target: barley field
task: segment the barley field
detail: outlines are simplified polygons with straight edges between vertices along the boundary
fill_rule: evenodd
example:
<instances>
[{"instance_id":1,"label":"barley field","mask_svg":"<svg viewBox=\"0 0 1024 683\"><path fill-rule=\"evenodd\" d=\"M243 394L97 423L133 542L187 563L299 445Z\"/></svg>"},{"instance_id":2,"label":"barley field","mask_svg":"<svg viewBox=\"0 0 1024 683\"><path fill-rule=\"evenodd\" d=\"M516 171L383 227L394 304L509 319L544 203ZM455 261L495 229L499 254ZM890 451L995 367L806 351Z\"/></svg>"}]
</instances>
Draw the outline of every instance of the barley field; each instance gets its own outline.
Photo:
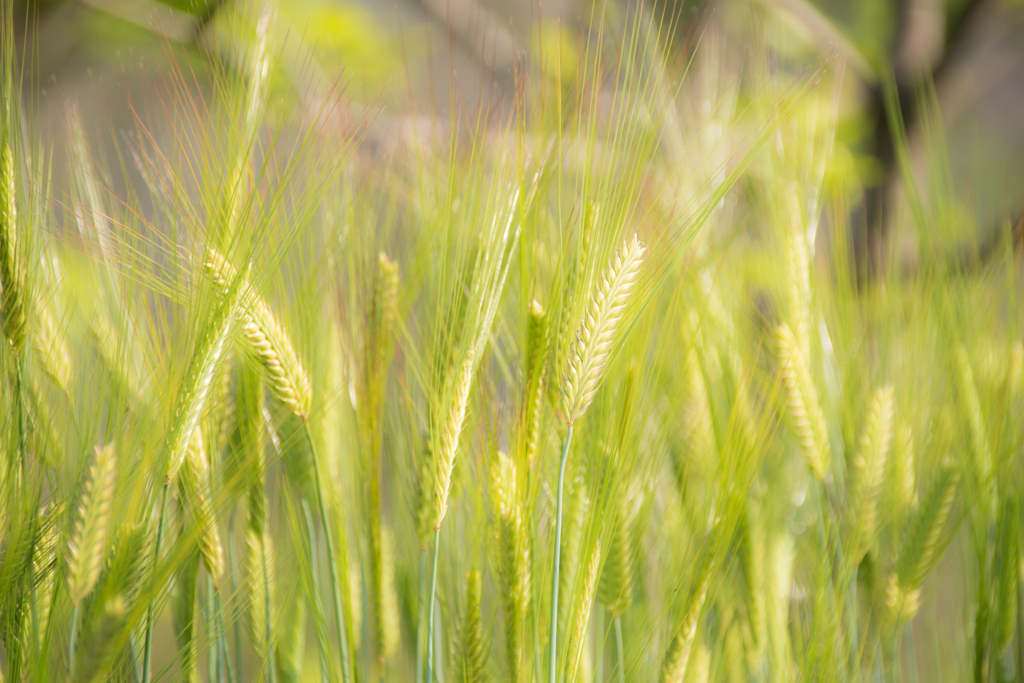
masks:
<instances>
[{"instance_id":1,"label":"barley field","mask_svg":"<svg viewBox=\"0 0 1024 683\"><path fill-rule=\"evenodd\" d=\"M377 115L373 98L345 111L282 85L278 11L271 3L238 3L234 54L201 77L168 45L160 106L138 107L131 127L114 132L116 154L97 154L92 125L69 100L56 134L33 124L10 1L4 4L0 149L0 681L272 683L463 682L1017 681L1024 677L1021 570L1024 308L1021 304L1024 224L1005 216L985 250L952 228L972 218L953 193L941 124L928 129L925 173L911 163L894 81L882 79L901 183L892 229L867 269L855 259L853 217L866 188L840 136L845 63L829 57L804 70L779 69L769 46L754 41L742 66L721 57L722 38L708 33L683 61L652 14L633 3L598 3L572 43L515 66L508 89L394 122ZM937 120L936 101L923 96L920 116Z\"/></svg>"}]
</instances>

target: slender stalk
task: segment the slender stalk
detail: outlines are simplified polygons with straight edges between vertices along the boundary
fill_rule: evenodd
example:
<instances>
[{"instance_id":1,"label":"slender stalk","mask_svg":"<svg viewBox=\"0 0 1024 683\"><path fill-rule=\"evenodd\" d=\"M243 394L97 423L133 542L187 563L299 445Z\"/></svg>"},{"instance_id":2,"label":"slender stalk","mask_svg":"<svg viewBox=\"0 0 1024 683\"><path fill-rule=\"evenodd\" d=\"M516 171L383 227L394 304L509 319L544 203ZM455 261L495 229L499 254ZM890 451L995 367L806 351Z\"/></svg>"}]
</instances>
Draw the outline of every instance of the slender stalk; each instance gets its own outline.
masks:
<instances>
[{"instance_id":1,"label":"slender stalk","mask_svg":"<svg viewBox=\"0 0 1024 683\"><path fill-rule=\"evenodd\" d=\"M557 633L558 621L560 556L562 523L564 476L573 430L573 425L569 424L560 463L557 493L556 526L554 545L554 556L552 580L552 588L550 646L550 665L549 669L550 683L557 683Z\"/></svg>"},{"instance_id":2,"label":"slender stalk","mask_svg":"<svg viewBox=\"0 0 1024 683\"><path fill-rule=\"evenodd\" d=\"M440 530L439 528L434 531L434 544L430 591L429 598L427 648L426 671L424 683L433 683L433 659L434 645L433 641L434 627L434 618L435 598L437 583L437 566L439 550L439 542Z\"/></svg>"},{"instance_id":3,"label":"slender stalk","mask_svg":"<svg viewBox=\"0 0 1024 683\"><path fill-rule=\"evenodd\" d=\"M422 683L423 679L423 649L424 627L426 619L426 598L425 594L426 590L426 574L425 570L427 551L424 547L420 552L419 573L419 589L418 620L416 642L416 668L415 683Z\"/></svg>"},{"instance_id":4,"label":"slender stalk","mask_svg":"<svg viewBox=\"0 0 1024 683\"><path fill-rule=\"evenodd\" d=\"M616 647L616 677L619 683L624 683L625 679L624 672L624 652L621 623L621 619L619 615L613 616L613 623Z\"/></svg>"},{"instance_id":5,"label":"slender stalk","mask_svg":"<svg viewBox=\"0 0 1024 683\"><path fill-rule=\"evenodd\" d=\"M213 601L215 592L211 575L206 571L206 604L204 610L204 615L209 633L207 640L207 680L212 683L218 680L218 654L217 647L218 643L216 619Z\"/></svg>"},{"instance_id":6,"label":"slender stalk","mask_svg":"<svg viewBox=\"0 0 1024 683\"><path fill-rule=\"evenodd\" d=\"M24 367L23 354L15 356L15 385L14 389L17 415L18 439L18 454L19 464L17 484L19 489L24 485L25 479L26 455L26 443L27 439L26 428L27 421L24 385Z\"/></svg>"},{"instance_id":7,"label":"slender stalk","mask_svg":"<svg viewBox=\"0 0 1024 683\"><path fill-rule=\"evenodd\" d=\"M343 683L350 683L349 660L349 655L345 623L343 613L336 556L322 489L319 461L308 422L305 422L305 433L312 457L318 511L320 515L327 546L327 555L333 598L335 616L338 628L338 643L342 660Z\"/></svg>"},{"instance_id":8,"label":"slender stalk","mask_svg":"<svg viewBox=\"0 0 1024 683\"><path fill-rule=\"evenodd\" d=\"M265 639L265 645L267 653L267 664L269 671L269 683L276 683L276 666L274 645L272 639L272 620L271 613L272 605L270 591L271 589L269 571L267 560L267 545L265 540L261 545L263 579L264 589L264 607L266 616Z\"/></svg>"},{"instance_id":9,"label":"slender stalk","mask_svg":"<svg viewBox=\"0 0 1024 683\"><path fill-rule=\"evenodd\" d=\"M150 683L151 679L152 635L154 623L154 603L150 602L147 611L147 617L144 642L143 673L142 683ZM163 535L167 504L168 490L171 482L168 478L163 484L161 491L160 506L158 519L157 534L155 541L153 555L153 571L157 572L159 556Z\"/></svg>"},{"instance_id":10,"label":"slender stalk","mask_svg":"<svg viewBox=\"0 0 1024 683\"><path fill-rule=\"evenodd\" d=\"M312 515L307 499L303 496L301 502L306 520L310 546L310 562L314 597L313 595L315 613L319 619L323 612L320 595L318 572L319 563L318 559L317 540ZM324 683L328 683L327 646L318 627L317 634L320 655L322 679Z\"/></svg>"},{"instance_id":11,"label":"slender stalk","mask_svg":"<svg viewBox=\"0 0 1024 683\"><path fill-rule=\"evenodd\" d=\"M604 609L597 609L595 634L596 634L595 653L594 683L600 683L603 678L604 640Z\"/></svg>"},{"instance_id":12,"label":"slender stalk","mask_svg":"<svg viewBox=\"0 0 1024 683\"><path fill-rule=\"evenodd\" d=\"M131 680L135 683L139 683L142 678L142 673L141 662L138 653L137 641L135 632L133 631L129 636L128 641L129 653L132 666L132 673L133 677Z\"/></svg>"},{"instance_id":13,"label":"slender stalk","mask_svg":"<svg viewBox=\"0 0 1024 683\"><path fill-rule=\"evenodd\" d=\"M80 613L79 606L75 605L73 609L72 620L68 645L68 665L69 677L73 678L75 665L75 655L77 647L77 639L80 622Z\"/></svg>"},{"instance_id":14,"label":"slender stalk","mask_svg":"<svg viewBox=\"0 0 1024 683\"><path fill-rule=\"evenodd\" d=\"M228 549L229 571L231 583L231 595L236 597L239 593L238 578L236 571L237 564L234 531L234 523L237 507L233 507L229 518L228 535ZM242 676L241 631L241 619L239 619L235 609L232 609L230 617L233 624L233 629L235 653L235 668L240 680ZM231 670L229 661L229 680L231 677Z\"/></svg>"},{"instance_id":15,"label":"slender stalk","mask_svg":"<svg viewBox=\"0 0 1024 683\"><path fill-rule=\"evenodd\" d=\"M216 645L217 649L217 677L218 683L230 683L232 677L230 671L231 667L228 657L229 654L227 646L223 615L223 607L219 590L214 592L214 615L217 641Z\"/></svg>"}]
</instances>

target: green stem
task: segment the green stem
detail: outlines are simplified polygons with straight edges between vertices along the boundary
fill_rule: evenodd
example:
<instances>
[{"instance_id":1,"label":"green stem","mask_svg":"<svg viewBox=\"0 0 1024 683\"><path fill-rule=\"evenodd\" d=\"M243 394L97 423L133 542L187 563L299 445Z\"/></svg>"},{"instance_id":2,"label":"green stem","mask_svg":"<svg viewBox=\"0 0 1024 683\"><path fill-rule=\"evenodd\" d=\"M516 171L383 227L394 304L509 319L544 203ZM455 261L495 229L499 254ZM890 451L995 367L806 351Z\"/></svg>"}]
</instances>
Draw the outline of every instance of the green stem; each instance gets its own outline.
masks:
<instances>
[{"instance_id":1,"label":"green stem","mask_svg":"<svg viewBox=\"0 0 1024 683\"><path fill-rule=\"evenodd\" d=\"M425 570L427 550L423 547L420 552L419 573L419 589L418 620L416 642L416 666L415 683L422 683L423 679L423 649L424 627L426 620L426 609L425 605L426 599L426 574Z\"/></svg>"},{"instance_id":2,"label":"green stem","mask_svg":"<svg viewBox=\"0 0 1024 683\"><path fill-rule=\"evenodd\" d=\"M573 432L573 425L569 424L560 463L557 493L556 528L554 543L554 555L551 593L552 597L551 608L550 653L549 679L551 683L557 683L557 638L559 595L559 580L560 558L562 523L564 476L570 444Z\"/></svg>"},{"instance_id":3,"label":"green stem","mask_svg":"<svg viewBox=\"0 0 1024 683\"><path fill-rule=\"evenodd\" d=\"M329 519L324 501L318 457L308 422L305 422L305 433L312 457L318 509L325 536L327 547L327 556L333 596L334 610L338 628L338 642L342 660L342 674L344 683L350 683L349 656L345 623L342 606L338 572Z\"/></svg>"},{"instance_id":4,"label":"green stem","mask_svg":"<svg viewBox=\"0 0 1024 683\"><path fill-rule=\"evenodd\" d=\"M431 584L429 597L428 622L427 652L426 665L426 675L423 683L433 683L433 659L434 645L433 641L434 625L434 617L435 599L437 583L437 566L439 550L439 544L440 528L438 527L434 533L434 546L431 579Z\"/></svg>"},{"instance_id":5,"label":"green stem","mask_svg":"<svg viewBox=\"0 0 1024 683\"><path fill-rule=\"evenodd\" d=\"M604 633L604 609L600 608L596 610L596 625L595 632L597 636L595 646L595 654L594 683L600 683L603 677Z\"/></svg>"},{"instance_id":6,"label":"green stem","mask_svg":"<svg viewBox=\"0 0 1024 683\"><path fill-rule=\"evenodd\" d=\"M310 547L310 560L313 594L313 606L318 620L322 618L323 610L320 595L318 572L319 565L317 547L317 539L311 511L306 497L302 496L301 502L307 525ZM328 683L328 662L327 645L318 626L317 631L318 646L320 654L322 681Z\"/></svg>"},{"instance_id":7,"label":"green stem","mask_svg":"<svg viewBox=\"0 0 1024 683\"><path fill-rule=\"evenodd\" d=\"M223 615L223 609L220 592L218 590L214 592L214 606L215 622L217 642L217 659L218 663L217 674L218 683L229 683L231 678L230 671L230 662L228 658L229 653L227 646Z\"/></svg>"},{"instance_id":8,"label":"green stem","mask_svg":"<svg viewBox=\"0 0 1024 683\"><path fill-rule=\"evenodd\" d=\"M267 552L266 541L261 543L262 553L262 566L264 590L264 606L266 617L265 640L265 645L267 653L267 664L269 671L269 683L276 683L276 666L274 646L272 640L272 623L271 612L272 608L270 578L267 560Z\"/></svg>"},{"instance_id":9,"label":"green stem","mask_svg":"<svg viewBox=\"0 0 1024 683\"><path fill-rule=\"evenodd\" d=\"M144 642L143 673L142 683L150 683L151 679L152 635L154 623L154 602L150 602L147 611L147 618ZM157 531L153 554L153 571L158 572L159 555L162 543L167 503L168 491L171 482L169 478L162 484Z\"/></svg>"},{"instance_id":10,"label":"green stem","mask_svg":"<svg viewBox=\"0 0 1024 683\"><path fill-rule=\"evenodd\" d=\"M239 592L238 578L236 570L237 564L234 531L234 523L237 507L233 507L230 516L228 530L228 549L229 571L231 583L231 596L237 596ZM236 609L232 609L230 617L233 624L235 667L240 679L242 675L241 621L236 613ZM229 679L231 672L229 667Z\"/></svg>"},{"instance_id":11,"label":"green stem","mask_svg":"<svg viewBox=\"0 0 1024 683\"><path fill-rule=\"evenodd\" d=\"M68 649L68 663L69 677L73 679L75 664L75 657L77 645L77 639L80 622L80 615L79 606L75 605L73 609L72 620L69 638Z\"/></svg>"},{"instance_id":12,"label":"green stem","mask_svg":"<svg viewBox=\"0 0 1024 683\"><path fill-rule=\"evenodd\" d=\"M213 603L214 597L214 589L212 576L206 571L206 603L204 611L204 615L209 633L207 640L207 680L211 683L217 682L218 670L218 653L217 648L219 640L217 636L217 631L215 611Z\"/></svg>"},{"instance_id":13,"label":"green stem","mask_svg":"<svg viewBox=\"0 0 1024 683\"><path fill-rule=\"evenodd\" d=\"M621 620L619 615L614 615L613 620L616 648L616 665L617 679L620 683L624 683L625 679L624 672L625 667Z\"/></svg>"},{"instance_id":14,"label":"green stem","mask_svg":"<svg viewBox=\"0 0 1024 683\"><path fill-rule=\"evenodd\" d=\"M27 439L26 428L27 423L25 394L24 387L24 363L23 356L20 355L15 357L16 369L16 399L17 403L18 435L19 461L20 466L19 477L19 484L24 483L24 470L25 472L27 450L26 443Z\"/></svg>"}]
</instances>

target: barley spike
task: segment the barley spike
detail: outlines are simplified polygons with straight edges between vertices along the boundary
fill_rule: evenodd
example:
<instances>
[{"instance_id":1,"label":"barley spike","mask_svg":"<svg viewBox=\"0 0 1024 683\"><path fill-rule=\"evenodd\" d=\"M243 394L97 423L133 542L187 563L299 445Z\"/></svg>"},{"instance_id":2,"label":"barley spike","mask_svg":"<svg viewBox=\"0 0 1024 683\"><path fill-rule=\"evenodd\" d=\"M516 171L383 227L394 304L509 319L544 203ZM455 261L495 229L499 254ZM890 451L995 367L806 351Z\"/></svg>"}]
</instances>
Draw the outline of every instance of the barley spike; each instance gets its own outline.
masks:
<instances>
[{"instance_id":1,"label":"barley spike","mask_svg":"<svg viewBox=\"0 0 1024 683\"><path fill-rule=\"evenodd\" d=\"M825 420L811 377L807 359L803 356L798 343L788 325L782 324L776 329L779 357L787 398L787 407L793 423L799 445L812 471L819 481L824 481L829 468L830 455L829 444Z\"/></svg>"},{"instance_id":2,"label":"barley spike","mask_svg":"<svg viewBox=\"0 0 1024 683\"><path fill-rule=\"evenodd\" d=\"M635 285L646 248L641 245L635 234L631 242L625 242L606 270L592 298L569 351L569 361L563 376L562 389L563 408L567 424L572 425L583 414L591 402L600 382L604 367L607 362L618 326L632 290Z\"/></svg>"},{"instance_id":3,"label":"barley spike","mask_svg":"<svg viewBox=\"0 0 1024 683\"><path fill-rule=\"evenodd\" d=\"M568 649L569 657L567 661L569 670L565 680L575 682L580 662L596 591L601 560L601 540L597 540L588 563L581 590L574 611L575 617L573 621L572 637Z\"/></svg>"},{"instance_id":4,"label":"barley spike","mask_svg":"<svg viewBox=\"0 0 1024 683\"><path fill-rule=\"evenodd\" d=\"M855 564L866 554L874 538L877 518L877 504L884 480L886 461L892 440L893 400L893 390L890 385L876 390L870 400L858 451L853 460L854 469L851 496L847 509L851 515L848 520L852 534L852 556L848 559Z\"/></svg>"},{"instance_id":5,"label":"barley spike","mask_svg":"<svg viewBox=\"0 0 1024 683\"><path fill-rule=\"evenodd\" d=\"M74 605L78 605L92 590L99 576L105 554L114 491L116 459L113 444L96 448L90 466L88 478L84 485L76 511L75 519L67 544L67 576L69 593Z\"/></svg>"},{"instance_id":6,"label":"barley spike","mask_svg":"<svg viewBox=\"0 0 1024 683\"><path fill-rule=\"evenodd\" d=\"M434 529L438 530L446 513L450 493L452 472L455 464L455 459L464 422L472 379L475 357L475 352L472 347L464 361L456 382L449 412L443 428L437 459L435 477L434 516Z\"/></svg>"}]
</instances>

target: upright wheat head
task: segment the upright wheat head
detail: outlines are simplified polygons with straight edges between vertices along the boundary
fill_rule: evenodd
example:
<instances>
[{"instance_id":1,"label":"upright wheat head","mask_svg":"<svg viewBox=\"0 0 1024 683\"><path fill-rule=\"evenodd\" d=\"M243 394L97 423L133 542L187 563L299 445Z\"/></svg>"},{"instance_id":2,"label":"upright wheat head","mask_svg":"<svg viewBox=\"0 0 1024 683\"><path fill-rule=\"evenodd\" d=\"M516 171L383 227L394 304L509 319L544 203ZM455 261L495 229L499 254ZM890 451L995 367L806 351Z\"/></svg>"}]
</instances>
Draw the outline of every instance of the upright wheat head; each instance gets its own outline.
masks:
<instances>
[{"instance_id":1,"label":"upright wheat head","mask_svg":"<svg viewBox=\"0 0 1024 683\"><path fill-rule=\"evenodd\" d=\"M568 364L563 375L562 388L563 409L566 421L571 426L582 415L590 404L598 387L611 350L612 343L630 294L634 288L646 249L634 235L632 241L624 243L604 273L591 300L569 351Z\"/></svg>"}]
</instances>

